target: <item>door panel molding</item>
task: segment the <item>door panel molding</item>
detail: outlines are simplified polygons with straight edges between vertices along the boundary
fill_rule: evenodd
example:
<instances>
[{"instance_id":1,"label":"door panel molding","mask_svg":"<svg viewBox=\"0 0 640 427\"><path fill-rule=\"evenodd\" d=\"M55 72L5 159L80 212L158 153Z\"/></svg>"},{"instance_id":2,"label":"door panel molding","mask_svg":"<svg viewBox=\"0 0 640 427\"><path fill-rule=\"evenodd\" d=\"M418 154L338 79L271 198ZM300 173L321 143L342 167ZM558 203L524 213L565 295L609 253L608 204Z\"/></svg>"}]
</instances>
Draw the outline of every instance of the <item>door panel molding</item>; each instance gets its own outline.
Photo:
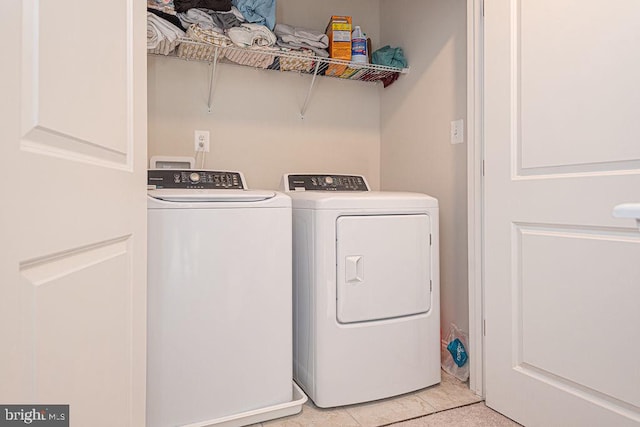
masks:
<instances>
[{"instance_id":1,"label":"door panel molding","mask_svg":"<svg viewBox=\"0 0 640 427\"><path fill-rule=\"evenodd\" d=\"M640 290L634 282L640 275L640 234L602 227L571 227L536 224L521 225L515 224L513 230L512 318L514 329L513 349L515 366L527 365L566 379L585 388L598 390L614 399L640 407L636 384L640 383L640 373L629 368L636 363L637 352L627 351L625 326L640 323L640 317L634 305L640 298ZM549 357L548 350L550 345L557 349L557 358ZM603 254L615 258L614 262L600 262ZM607 342L611 345L592 347L593 342ZM594 364L608 369L592 370Z\"/></svg>"},{"instance_id":2,"label":"door panel molding","mask_svg":"<svg viewBox=\"0 0 640 427\"><path fill-rule=\"evenodd\" d=\"M60 158L109 168L130 170L129 160L127 153L119 150L113 150L107 147L97 145L89 141L76 138L70 135L63 134L54 130L43 128L38 126L34 128L24 136L20 143L20 148L26 152Z\"/></svg>"},{"instance_id":3,"label":"door panel molding","mask_svg":"<svg viewBox=\"0 0 640 427\"><path fill-rule=\"evenodd\" d=\"M32 259L20 262L19 267L20 274L36 287L46 283L58 277L64 276L91 266L97 263L105 261L112 258L120 256L129 252L129 240L132 236L128 235L117 238L95 243Z\"/></svg>"},{"instance_id":4,"label":"door panel molding","mask_svg":"<svg viewBox=\"0 0 640 427\"><path fill-rule=\"evenodd\" d=\"M640 169L640 159L633 159L635 160L611 162L589 163L569 165L545 167L527 167L529 168L518 167L517 175L512 178L515 180L540 179L550 178L548 179L557 179L565 177L595 177L619 175L632 174L638 174L638 169Z\"/></svg>"},{"instance_id":5,"label":"door panel molding","mask_svg":"<svg viewBox=\"0 0 640 427\"><path fill-rule=\"evenodd\" d=\"M134 146L134 35L133 0L128 0L111 5L108 12L119 16L124 29L117 39L110 40L111 46L101 39L94 49L91 43L92 37L88 27L61 29L55 21L59 18L46 15L52 12L52 4L45 4L40 0L25 0L23 4L23 25L21 51L21 148L28 152L119 169L133 170L131 154ZM75 114L62 113L57 106L60 99L65 99ZM64 67L66 59L81 57L77 67ZM64 1L54 3L56 8L73 10L73 6L66 6ZM77 35L71 35L74 31L78 31ZM116 111L114 105L121 106Z\"/></svg>"},{"instance_id":6,"label":"door panel molding","mask_svg":"<svg viewBox=\"0 0 640 427\"><path fill-rule=\"evenodd\" d=\"M563 392L568 393L605 409L619 414L640 423L640 417L638 414L640 407L636 406L602 393L578 383L573 382L537 367L523 363L513 368L515 371L532 379L546 384Z\"/></svg>"},{"instance_id":7,"label":"door panel molding","mask_svg":"<svg viewBox=\"0 0 640 427\"><path fill-rule=\"evenodd\" d=\"M530 129L540 129L550 126L561 128L560 123L548 124L547 116L539 117L541 113L539 107L527 108L529 96L535 96L533 105L541 104L538 98L544 84L535 82L535 80L555 80L548 75L530 72L523 77L523 56L537 58L539 51L553 51L558 39L552 38L546 46L537 46L532 49L523 38L523 33L528 36L527 40L540 40L541 29L527 27L528 22L523 23L523 0L511 0L511 128L514 158L513 173L514 179L532 176L550 175L557 176L574 174L600 176L610 172L614 173L625 172L636 173L640 166L640 149L637 144L616 141L633 139L628 138L614 137L606 152L581 152L589 148L589 144L569 150L547 152L545 160L536 145L541 138L523 138L523 125ZM602 126L599 122L598 111L586 109L579 118L573 113L567 112L567 121L576 121L574 128L586 127L592 131L580 131L585 134L603 134ZM589 81L575 84L575 90L585 94L597 84ZM546 70L554 70L559 67L574 67L571 63L567 64L547 63L538 65ZM619 111L619 116L635 116L637 109L630 113L627 108ZM580 70L563 69L557 72L562 75L576 73ZM603 86L615 86L605 80ZM539 90L523 90L523 88L535 87ZM602 48L599 53L603 55L608 53ZM548 108L553 108L553 102L548 102ZM610 158L598 162L602 156ZM533 54L528 54L529 50L536 50ZM608 63L612 60L603 60L602 63ZM601 89L605 93L614 91ZM629 125L635 121L629 118ZM561 114L551 114L555 118ZM632 91L628 96L634 96ZM591 62L596 59L588 58Z\"/></svg>"},{"instance_id":8,"label":"door panel molding","mask_svg":"<svg viewBox=\"0 0 640 427\"><path fill-rule=\"evenodd\" d=\"M110 425L128 425L134 391L131 387L136 366L132 357L134 332L131 327L135 303L134 292L132 236L118 238L22 262L19 270L28 299L23 304L29 308L25 314L25 335L29 337L33 398L37 401L68 403L73 400L71 407L73 422L83 425L94 424L95 415L103 412L104 407L120 408L108 416ZM76 389L74 382L82 378L83 388ZM70 359L70 352L76 356Z\"/></svg>"},{"instance_id":9,"label":"door panel molding","mask_svg":"<svg viewBox=\"0 0 640 427\"><path fill-rule=\"evenodd\" d=\"M92 425L96 416L106 407L119 408L108 416L111 425L127 425L132 408L132 383L135 363L131 356L133 348L133 332L131 328L134 303L133 257L131 240L128 236L21 263L20 272L24 286L29 288L30 300L25 302L30 309L28 325L32 355L33 395L36 401L67 403L73 401L71 406L73 422L82 425ZM74 383L80 377L84 387L77 389Z\"/></svg>"},{"instance_id":10,"label":"door panel molding","mask_svg":"<svg viewBox=\"0 0 640 427\"><path fill-rule=\"evenodd\" d=\"M640 131L640 126L636 118L640 105L640 91L635 83L640 72L639 53L632 48L640 37L640 28L632 29L635 24L631 7L638 8L631 0L617 0L615 5L628 11L626 17L615 7L605 10L593 3L570 0L556 6L557 12L553 13L546 4L520 0L511 0L512 85L514 130L518 144L518 175L554 170L558 173L595 172L636 167L640 162L640 148L631 135ZM611 78L610 69L617 69L617 77ZM606 148L598 143L607 140Z\"/></svg>"}]
</instances>

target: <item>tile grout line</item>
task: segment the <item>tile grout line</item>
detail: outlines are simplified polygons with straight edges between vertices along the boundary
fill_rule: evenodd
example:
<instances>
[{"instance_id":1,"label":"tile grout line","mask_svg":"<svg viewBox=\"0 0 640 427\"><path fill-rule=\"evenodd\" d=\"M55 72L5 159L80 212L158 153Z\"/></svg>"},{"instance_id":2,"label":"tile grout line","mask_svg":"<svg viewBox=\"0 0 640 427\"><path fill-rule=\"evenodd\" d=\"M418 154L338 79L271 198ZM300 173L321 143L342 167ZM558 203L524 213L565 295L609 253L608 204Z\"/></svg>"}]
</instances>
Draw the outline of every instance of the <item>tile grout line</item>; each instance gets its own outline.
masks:
<instances>
[{"instance_id":1,"label":"tile grout line","mask_svg":"<svg viewBox=\"0 0 640 427\"><path fill-rule=\"evenodd\" d=\"M346 408L345 411L355 422L358 426L364 427L366 427L362 425Z\"/></svg>"},{"instance_id":2,"label":"tile grout line","mask_svg":"<svg viewBox=\"0 0 640 427\"><path fill-rule=\"evenodd\" d=\"M376 427L386 427L391 426L398 423L424 418L441 413L450 411L465 407L471 406L480 403L484 402L484 400L480 400L480 401L469 403L451 408L440 410L427 414L419 416L413 417L407 419L380 425Z\"/></svg>"}]
</instances>

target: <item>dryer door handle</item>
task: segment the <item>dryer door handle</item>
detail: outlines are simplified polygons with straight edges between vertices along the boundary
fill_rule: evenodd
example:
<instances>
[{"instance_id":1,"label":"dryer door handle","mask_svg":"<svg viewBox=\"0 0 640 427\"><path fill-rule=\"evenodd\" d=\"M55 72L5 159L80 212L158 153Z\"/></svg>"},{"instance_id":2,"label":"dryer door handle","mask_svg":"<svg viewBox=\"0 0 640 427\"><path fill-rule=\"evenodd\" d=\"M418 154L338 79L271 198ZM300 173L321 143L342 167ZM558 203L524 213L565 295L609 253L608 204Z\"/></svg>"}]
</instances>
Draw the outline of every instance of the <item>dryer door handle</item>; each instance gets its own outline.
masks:
<instances>
[{"instance_id":1,"label":"dryer door handle","mask_svg":"<svg viewBox=\"0 0 640 427\"><path fill-rule=\"evenodd\" d=\"M345 260L345 281L348 283L360 283L364 281L363 274L363 256L347 256Z\"/></svg>"}]
</instances>

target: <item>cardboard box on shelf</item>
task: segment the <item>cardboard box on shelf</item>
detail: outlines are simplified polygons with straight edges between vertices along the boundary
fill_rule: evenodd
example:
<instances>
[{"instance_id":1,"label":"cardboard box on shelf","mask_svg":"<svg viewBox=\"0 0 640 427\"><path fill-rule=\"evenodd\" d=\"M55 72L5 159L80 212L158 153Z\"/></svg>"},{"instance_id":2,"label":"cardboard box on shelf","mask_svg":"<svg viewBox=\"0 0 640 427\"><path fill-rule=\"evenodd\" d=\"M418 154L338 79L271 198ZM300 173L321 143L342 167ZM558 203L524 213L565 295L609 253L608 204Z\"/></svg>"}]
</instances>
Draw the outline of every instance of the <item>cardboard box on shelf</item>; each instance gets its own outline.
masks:
<instances>
[{"instance_id":1,"label":"cardboard box on shelf","mask_svg":"<svg viewBox=\"0 0 640 427\"><path fill-rule=\"evenodd\" d=\"M351 60L351 42L352 20L351 16L332 16L325 31L329 39L329 54L331 58L349 61ZM326 71L325 75L340 75L346 70L346 65L336 64L330 64Z\"/></svg>"}]
</instances>

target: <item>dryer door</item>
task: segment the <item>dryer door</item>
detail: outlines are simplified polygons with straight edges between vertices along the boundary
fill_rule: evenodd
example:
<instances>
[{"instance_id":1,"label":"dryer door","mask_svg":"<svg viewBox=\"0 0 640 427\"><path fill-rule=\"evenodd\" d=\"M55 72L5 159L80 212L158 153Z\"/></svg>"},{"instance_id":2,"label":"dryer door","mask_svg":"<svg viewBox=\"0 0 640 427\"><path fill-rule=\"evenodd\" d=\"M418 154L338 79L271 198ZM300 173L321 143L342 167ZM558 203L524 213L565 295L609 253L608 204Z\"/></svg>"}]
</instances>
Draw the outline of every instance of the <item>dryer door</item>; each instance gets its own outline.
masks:
<instances>
[{"instance_id":1,"label":"dryer door","mask_svg":"<svg viewBox=\"0 0 640 427\"><path fill-rule=\"evenodd\" d=\"M430 234L431 220L427 214L407 215L343 216L337 219L337 320L341 323L349 323L398 317L427 312L431 306L431 253Z\"/></svg>"}]
</instances>

